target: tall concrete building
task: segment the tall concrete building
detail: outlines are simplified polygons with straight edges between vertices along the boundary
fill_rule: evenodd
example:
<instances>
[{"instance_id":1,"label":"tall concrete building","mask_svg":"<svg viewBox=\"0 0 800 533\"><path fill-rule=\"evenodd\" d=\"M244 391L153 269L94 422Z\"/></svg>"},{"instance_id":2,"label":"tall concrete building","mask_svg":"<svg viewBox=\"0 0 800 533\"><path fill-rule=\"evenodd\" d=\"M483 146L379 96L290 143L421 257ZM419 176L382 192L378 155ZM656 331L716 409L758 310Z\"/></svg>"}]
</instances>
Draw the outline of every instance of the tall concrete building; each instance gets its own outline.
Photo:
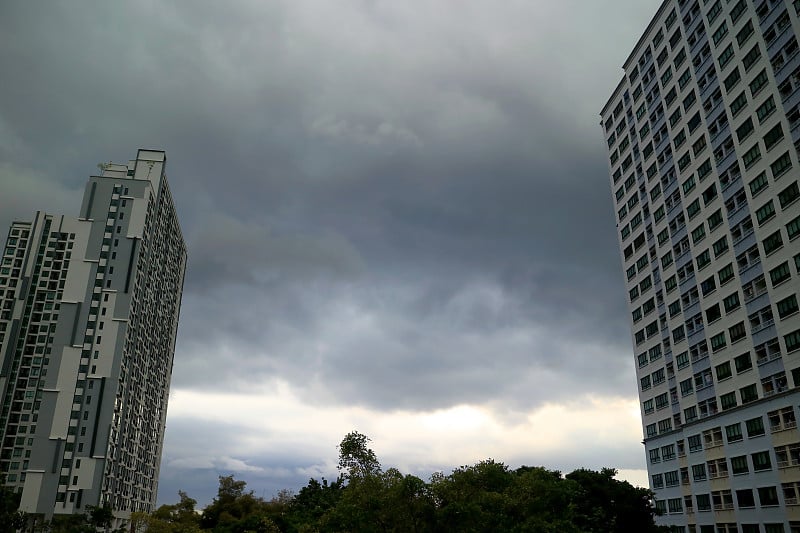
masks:
<instances>
[{"instance_id":1,"label":"tall concrete building","mask_svg":"<svg viewBox=\"0 0 800 533\"><path fill-rule=\"evenodd\" d=\"M665 0L624 64L624 76L601 113L606 143L621 256L624 267L641 406L645 452L657 506L664 514L658 521L680 532L800 532L800 435L796 421L800 407L800 321L797 292L800 287L800 161L800 57L798 44L800 0Z\"/></svg>"},{"instance_id":2,"label":"tall concrete building","mask_svg":"<svg viewBox=\"0 0 800 533\"><path fill-rule=\"evenodd\" d=\"M3 397L0 418L0 468L8 486L21 493L21 510L50 517L54 514L83 513L88 505L110 504L120 519L135 511L152 511L155 503L174 350L187 252L165 175L165 152L141 150L127 165L104 164L100 175L89 178L78 218L37 212L31 222L14 222L10 228L0 267L0 387Z\"/></svg>"}]
</instances>

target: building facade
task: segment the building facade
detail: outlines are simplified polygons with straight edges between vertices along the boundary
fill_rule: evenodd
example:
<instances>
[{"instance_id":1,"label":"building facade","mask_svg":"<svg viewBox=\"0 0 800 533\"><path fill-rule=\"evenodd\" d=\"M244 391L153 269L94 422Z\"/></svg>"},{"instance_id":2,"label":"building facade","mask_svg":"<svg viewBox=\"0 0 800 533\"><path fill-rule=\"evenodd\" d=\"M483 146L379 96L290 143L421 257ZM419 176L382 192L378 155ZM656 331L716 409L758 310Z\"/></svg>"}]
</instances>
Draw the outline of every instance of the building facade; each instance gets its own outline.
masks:
<instances>
[{"instance_id":1,"label":"building facade","mask_svg":"<svg viewBox=\"0 0 800 533\"><path fill-rule=\"evenodd\" d=\"M8 486L21 493L20 510L49 517L55 514L84 513L87 506L110 504L118 518L127 518L132 511L152 511L155 505L167 405L187 253L165 175L165 152L141 150L127 165L103 164L101 175L89 178L78 218L38 212L31 222L14 222L10 228L0 267L0 390L3 402L0 417L0 469Z\"/></svg>"},{"instance_id":2,"label":"building facade","mask_svg":"<svg viewBox=\"0 0 800 533\"><path fill-rule=\"evenodd\" d=\"M657 521L680 532L800 532L800 435L796 422L800 405L800 321L797 292L800 287L800 162L800 57L798 44L800 0L665 0L624 65L624 76L600 115L609 154L610 179L629 306L648 471L657 506L664 514Z\"/></svg>"}]
</instances>

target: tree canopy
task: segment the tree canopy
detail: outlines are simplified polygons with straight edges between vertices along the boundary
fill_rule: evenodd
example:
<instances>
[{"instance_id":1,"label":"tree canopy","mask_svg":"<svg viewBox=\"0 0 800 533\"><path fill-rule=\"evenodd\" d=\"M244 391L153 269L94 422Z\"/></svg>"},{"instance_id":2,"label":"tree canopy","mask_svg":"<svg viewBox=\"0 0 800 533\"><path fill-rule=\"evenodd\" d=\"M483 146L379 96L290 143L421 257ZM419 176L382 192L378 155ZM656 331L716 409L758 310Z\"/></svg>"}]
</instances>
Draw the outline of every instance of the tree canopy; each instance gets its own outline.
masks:
<instances>
[{"instance_id":1,"label":"tree canopy","mask_svg":"<svg viewBox=\"0 0 800 533\"><path fill-rule=\"evenodd\" d=\"M196 501L179 491L179 503L163 505L150 515L136 515L133 526L137 532L160 533L196 533L210 531L215 533L340 532L487 532L491 531L561 533L646 533L663 531L654 524L655 512L650 491L616 479L617 470L607 468L597 471L581 469L564 476L558 471L526 466L513 470L501 462L490 459L454 469L450 474L436 473L427 482L414 475L404 474L395 468L383 469L366 435L353 431L347 434L338 446L340 476L334 481L311 479L296 495L284 490L268 501L246 490L246 483L231 476L220 476L217 496L201 513L196 510Z\"/></svg>"}]
</instances>

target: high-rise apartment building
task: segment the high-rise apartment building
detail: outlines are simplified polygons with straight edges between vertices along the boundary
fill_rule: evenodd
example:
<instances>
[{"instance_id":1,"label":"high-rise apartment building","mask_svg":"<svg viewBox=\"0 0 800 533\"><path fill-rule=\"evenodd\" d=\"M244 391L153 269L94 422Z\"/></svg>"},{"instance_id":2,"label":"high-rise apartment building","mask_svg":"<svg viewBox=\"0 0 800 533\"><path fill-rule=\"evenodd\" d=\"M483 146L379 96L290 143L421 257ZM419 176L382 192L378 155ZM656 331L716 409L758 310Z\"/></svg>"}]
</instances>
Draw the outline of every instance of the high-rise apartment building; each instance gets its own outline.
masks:
<instances>
[{"instance_id":1,"label":"high-rise apartment building","mask_svg":"<svg viewBox=\"0 0 800 533\"><path fill-rule=\"evenodd\" d=\"M800 532L800 432L797 428L800 393L800 321L797 292L800 287L800 161L800 46L800 0L665 0L624 65L624 76L602 112L621 255L624 265L649 476L662 516L657 521L680 532Z\"/></svg>"},{"instance_id":2,"label":"high-rise apartment building","mask_svg":"<svg viewBox=\"0 0 800 533\"><path fill-rule=\"evenodd\" d=\"M152 511L155 501L186 258L186 250L166 178L164 151L139 150L137 157L126 165L103 164L101 175L89 178L78 218L38 212L30 222L14 222L10 228L0 267L0 391L3 397L0 418L0 469L7 485L22 493L20 510L49 517L55 514L83 513L88 505L110 504L120 519L135 511Z\"/></svg>"}]
</instances>

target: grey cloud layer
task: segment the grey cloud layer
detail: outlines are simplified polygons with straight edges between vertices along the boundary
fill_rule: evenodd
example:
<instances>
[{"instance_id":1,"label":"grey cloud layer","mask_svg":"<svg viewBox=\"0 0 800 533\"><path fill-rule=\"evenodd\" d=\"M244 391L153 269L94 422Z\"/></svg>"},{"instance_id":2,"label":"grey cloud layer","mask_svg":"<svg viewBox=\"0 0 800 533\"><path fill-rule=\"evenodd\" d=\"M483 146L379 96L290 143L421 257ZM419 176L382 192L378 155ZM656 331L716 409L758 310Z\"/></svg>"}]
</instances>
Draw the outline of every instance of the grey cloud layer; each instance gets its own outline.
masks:
<instances>
[{"instance_id":1,"label":"grey cloud layer","mask_svg":"<svg viewBox=\"0 0 800 533\"><path fill-rule=\"evenodd\" d=\"M293 0L284 2L154 2L53 4L44 10L30 3L7 2L0 6L0 62L8 73L0 87L0 224L30 216L32 208L77 213L81 185L99 160L127 160L139 146L167 149L170 183L189 245L190 259L174 377L177 388L268 389L276 380L291 383L310 402L426 410L463 403L480 403L519 411L580 392L634 394L622 289L597 112L622 74L617 70L657 2L507 2L414 2ZM608 34L607 9L613 9L618 35Z\"/></svg>"}]
</instances>

